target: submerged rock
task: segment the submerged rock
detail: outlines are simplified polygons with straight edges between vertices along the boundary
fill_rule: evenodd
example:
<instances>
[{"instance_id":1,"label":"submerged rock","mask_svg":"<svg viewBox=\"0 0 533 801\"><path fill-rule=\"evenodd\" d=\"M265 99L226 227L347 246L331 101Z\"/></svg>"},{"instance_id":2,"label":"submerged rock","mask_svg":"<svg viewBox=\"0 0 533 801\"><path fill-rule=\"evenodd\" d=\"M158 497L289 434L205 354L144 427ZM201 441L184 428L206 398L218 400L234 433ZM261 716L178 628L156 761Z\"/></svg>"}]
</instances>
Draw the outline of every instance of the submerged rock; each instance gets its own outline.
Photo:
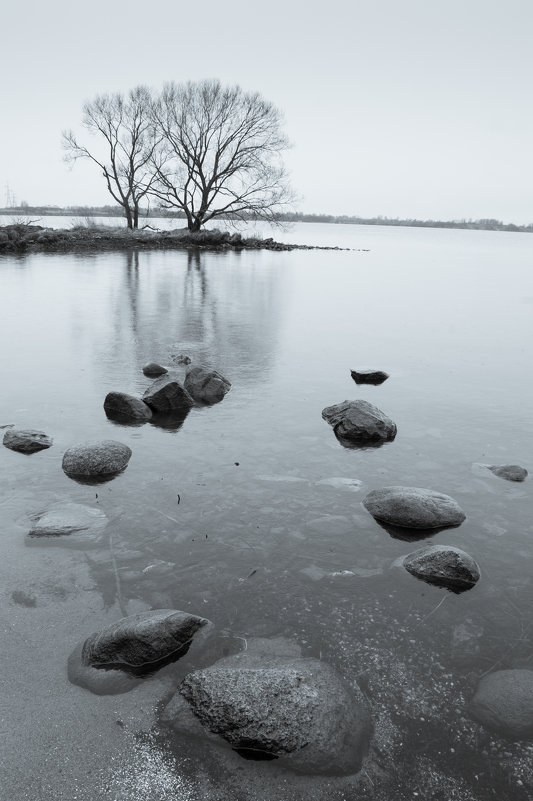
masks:
<instances>
[{"instance_id":1,"label":"submerged rock","mask_svg":"<svg viewBox=\"0 0 533 801\"><path fill-rule=\"evenodd\" d=\"M326 408L322 412L322 417L333 426L335 434L341 442L353 443L357 445L375 445L394 440L397 432L397 428L393 421L374 405L364 400L358 400L346 401Z\"/></svg>"},{"instance_id":2,"label":"submerged rock","mask_svg":"<svg viewBox=\"0 0 533 801\"><path fill-rule=\"evenodd\" d=\"M518 465L491 465L487 467L492 473L499 477L509 481L520 482L524 481L528 474L528 471L524 468Z\"/></svg>"},{"instance_id":3,"label":"submerged rock","mask_svg":"<svg viewBox=\"0 0 533 801\"><path fill-rule=\"evenodd\" d=\"M73 540L86 544L98 540L101 532L106 526L108 521L104 512L100 509L91 507L76 503L68 502L54 504L45 511L32 517L32 526L28 533L31 538L69 537L75 535Z\"/></svg>"},{"instance_id":4,"label":"submerged rock","mask_svg":"<svg viewBox=\"0 0 533 801\"><path fill-rule=\"evenodd\" d=\"M478 565L470 555L460 549L445 545L429 545L407 555L403 561L404 568L413 575L429 583L446 587L457 592L463 591L474 586L481 576Z\"/></svg>"},{"instance_id":5,"label":"submerged rock","mask_svg":"<svg viewBox=\"0 0 533 801\"><path fill-rule=\"evenodd\" d=\"M68 449L63 456L62 466L64 471L69 477L100 478L108 476L113 476L125 469L132 454L131 449L125 444L112 440L104 440L97 442L74 446Z\"/></svg>"},{"instance_id":6,"label":"submerged rock","mask_svg":"<svg viewBox=\"0 0 533 801\"><path fill-rule=\"evenodd\" d=\"M155 380L152 384L145 392L142 399L152 410L159 412L170 412L187 410L193 406L194 402L188 392L177 380L164 376Z\"/></svg>"},{"instance_id":7,"label":"submerged rock","mask_svg":"<svg viewBox=\"0 0 533 801\"><path fill-rule=\"evenodd\" d=\"M493 672L482 678L479 683L475 694L469 706L469 712L474 719L492 731L514 739L531 739L533 735L533 671L525 669L510 669Z\"/></svg>"},{"instance_id":8,"label":"submerged rock","mask_svg":"<svg viewBox=\"0 0 533 801\"><path fill-rule=\"evenodd\" d=\"M152 412L148 405L141 399L121 392L109 392L104 401L104 409L108 417L112 419L126 418L135 421L143 422L152 418Z\"/></svg>"},{"instance_id":9,"label":"submerged rock","mask_svg":"<svg viewBox=\"0 0 533 801\"><path fill-rule=\"evenodd\" d=\"M189 356L182 354L171 354L171 357L174 362L175 363L179 365L188 365L191 363L191 359Z\"/></svg>"},{"instance_id":10,"label":"submerged rock","mask_svg":"<svg viewBox=\"0 0 533 801\"><path fill-rule=\"evenodd\" d=\"M169 372L167 369L155 362L151 362L144 365L142 369L143 374L148 377L156 377L161 376Z\"/></svg>"},{"instance_id":11,"label":"submerged rock","mask_svg":"<svg viewBox=\"0 0 533 801\"><path fill-rule=\"evenodd\" d=\"M413 487L392 486L372 491L363 499L363 505L375 519L393 526L417 529L432 529L452 527L460 525L466 518L465 514L455 501L448 495L431 490Z\"/></svg>"},{"instance_id":12,"label":"submerged rock","mask_svg":"<svg viewBox=\"0 0 533 801\"><path fill-rule=\"evenodd\" d=\"M300 773L345 775L357 772L368 749L371 733L370 718L361 692L348 686L332 667L319 660L270 652L264 640L248 640L247 651L220 660L210 667L189 673L165 709L162 718L163 723L181 735L201 736L219 746L230 747L244 758L263 760L279 759L279 763Z\"/></svg>"},{"instance_id":13,"label":"submerged rock","mask_svg":"<svg viewBox=\"0 0 533 801\"><path fill-rule=\"evenodd\" d=\"M207 619L176 610L161 609L134 614L120 620L91 635L76 647L69 658L68 667L69 680L98 694L110 694L128 691L143 677L151 674L186 655L198 631L211 624Z\"/></svg>"},{"instance_id":14,"label":"submerged rock","mask_svg":"<svg viewBox=\"0 0 533 801\"><path fill-rule=\"evenodd\" d=\"M366 384L379 385L385 381L389 376L387 373L377 370L361 370L359 371L351 370L351 376L357 385Z\"/></svg>"},{"instance_id":15,"label":"submerged rock","mask_svg":"<svg viewBox=\"0 0 533 801\"><path fill-rule=\"evenodd\" d=\"M53 440L42 431L34 430L26 430L11 428L5 432L3 439L3 444L8 448L15 451L26 454L34 453L52 446Z\"/></svg>"},{"instance_id":16,"label":"submerged rock","mask_svg":"<svg viewBox=\"0 0 533 801\"><path fill-rule=\"evenodd\" d=\"M184 387L195 400L205 403L212 404L220 402L231 387L231 383L219 373L213 370L209 370L200 366L196 366L188 368L184 383Z\"/></svg>"}]
</instances>

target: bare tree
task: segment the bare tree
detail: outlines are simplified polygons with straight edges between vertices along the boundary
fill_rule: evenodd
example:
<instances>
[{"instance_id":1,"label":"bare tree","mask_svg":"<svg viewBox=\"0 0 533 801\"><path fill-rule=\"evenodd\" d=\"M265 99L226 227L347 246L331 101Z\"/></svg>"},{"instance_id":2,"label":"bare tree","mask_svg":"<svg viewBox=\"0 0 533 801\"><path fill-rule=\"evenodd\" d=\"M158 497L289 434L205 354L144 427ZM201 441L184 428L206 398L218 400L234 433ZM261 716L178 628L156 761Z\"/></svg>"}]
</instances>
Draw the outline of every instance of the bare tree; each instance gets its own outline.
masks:
<instances>
[{"instance_id":1,"label":"bare tree","mask_svg":"<svg viewBox=\"0 0 533 801\"><path fill-rule=\"evenodd\" d=\"M159 140L153 125L150 111L152 100L150 92L146 87L140 86L131 90L126 97L120 93L100 95L83 106L83 124L90 134L97 136L98 140L91 149L79 143L73 131L64 131L62 143L66 153L65 158L67 162L74 162L81 158L89 159L100 168L106 181L108 190L114 199L123 209L130 229L138 227L140 201L150 192L156 173L153 159Z\"/></svg>"},{"instance_id":2,"label":"bare tree","mask_svg":"<svg viewBox=\"0 0 533 801\"><path fill-rule=\"evenodd\" d=\"M195 231L214 218L224 216L240 219L257 218L275 222L277 212L287 208L294 200L281 158L282 153L289 145L282 129L282 117L277 108L256 93L246 93L239 87L223 87L217 79L194 83L168 84L152 107L154 126L162 137L161 147L154 152L154 161L157 177L150 190L164 208L177 208L186 215L189 230Z\"/></svg>"}]
</instances>

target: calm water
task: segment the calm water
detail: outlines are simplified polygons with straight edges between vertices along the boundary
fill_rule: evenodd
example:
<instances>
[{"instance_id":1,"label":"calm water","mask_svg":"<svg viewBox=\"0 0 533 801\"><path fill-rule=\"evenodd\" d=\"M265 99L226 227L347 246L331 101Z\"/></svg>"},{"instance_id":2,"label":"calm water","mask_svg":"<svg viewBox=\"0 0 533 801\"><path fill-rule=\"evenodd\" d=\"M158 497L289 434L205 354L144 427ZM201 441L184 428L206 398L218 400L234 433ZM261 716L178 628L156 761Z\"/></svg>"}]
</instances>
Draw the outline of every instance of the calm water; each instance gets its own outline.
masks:
<instances>
[{"instance_id":1,"label":"calm water","mask_svg":"<svg viewBox=\"0 0 533 801\"><path fill-rule=\"evenodd\" d=\"M532 602L533 526L530 479L521 485L503 481L477 465L515 463L530 469L533 440L531 350L533 299L533 238L523 234L300 224L277 239L355 248L359 250L226 253L108 253L92 256L34 255L0 260L2 296L0 425L42 429L55 439L53 448L28 457L0 448L3 524L2 607L7 705L1 724L7 744L6 801L49 799L308 799L399 798L533 798L533 751L528 743L511 743L484 732L464 711L480 676L493 669L533 666ZM67 683L65 665L70 649L90 632L123 615L158 606L189 610L214 620L218 633L211 658L241 647L242 637L282 635L297 641L306 653L333 663L348 680L358 680L372 705L377 747L364 779L311 779L286 775L272 763L228 762L190 743L169 744L159 739L156 718L157 682L125 696L97 697ZM431 538L466 550L479 562L483 577L474 589L460 596L423 584L392 563L421 544L394 539L365 512L360 500L372 489L396 484L433 488L452 495L468 515L464 525ZM109 390L142 393L149 383L140 368L152 359L167 365L178 352L219 370L232 381L232 390L218 406L192 410L180 428L126 427L107 421L102 405ZM100 507L112 522L102 540L80 549L66 540L28 547L29 517L60 499ZM324 407L354 397L374 402L398 424L397 440L376 450L345 450L320 415ZM61 470L62 454L71 444L107 438L125 441L134 453L125 473L98 488L73 483ZM380 387L354 385L349 368L383 368L391 377ZM343 486L337 477L362 482Z\"/></svg>"}]
</instances>

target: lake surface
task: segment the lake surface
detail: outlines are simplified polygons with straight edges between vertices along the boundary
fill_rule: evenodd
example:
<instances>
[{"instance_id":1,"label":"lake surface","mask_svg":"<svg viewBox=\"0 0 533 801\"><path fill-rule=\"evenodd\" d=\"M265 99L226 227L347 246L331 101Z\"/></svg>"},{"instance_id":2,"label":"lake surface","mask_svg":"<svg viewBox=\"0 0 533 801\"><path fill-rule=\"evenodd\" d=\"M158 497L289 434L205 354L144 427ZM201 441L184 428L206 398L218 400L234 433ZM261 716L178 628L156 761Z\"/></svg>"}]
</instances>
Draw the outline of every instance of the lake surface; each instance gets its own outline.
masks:
<instances>
[{"instance_id":1,"label":"lake surface","mask_svg":"<svg viewBox=\"0 0 533 801\"><path fill-rule=\"evenodd\" d=\"M533 510L530 478L520 485L499 479L481 465L513 463L533 470L531 339L533 331L533 236L512 233L301 224L275 238L287 241L352 248L346 251L158 252L11 256L0 258L2 296L0 425L41 429L54 438L53 448L27 457L1 447L3 688L4 794L5 801L125 799L151 801L345 799L528 799L533 797L533 745L498 738L468 718L466 707L482 674L509 667L533 668ZM158 704L180 671L195 668L194 657L124 695L99 697L68 683L65 663L74 646L92 632L121 616L152 608L177 608L210 618L217 630L206 662L239 650L249 637L285 637L298 643L304 653L332 663L349 682L358 682L371 704L376 744L363 775L342 778L295 776L268 762L251 762L189 742L169 742L157 725ZM395 539L372 519L360 502L370 490L390 485L426 487L450 494L467 513L464 525L434 535L429 541L461 547L478 561L483 576L474 589L457 595L419 581L393 562L424 544ZM216 406L191 410L181 426L121 426L105 418L102 401L110 390L141 394L150 383L140 367L155 360L185 374L171 359L178 353L218 370L232 382L231 392ZM343 449L321 415L322 408L355 397L371 401L397 422L396 441L367 450ZM29 518L62 500L100 508L110 520L105 536L82 547L67 540L28 541ZM79 442L116 438L134 451L126 472L96 488L71 481L60 468L64 450ZM382 386L355 386L350 368L384 369L391 376Z\"/></svg>"}]
</instances>

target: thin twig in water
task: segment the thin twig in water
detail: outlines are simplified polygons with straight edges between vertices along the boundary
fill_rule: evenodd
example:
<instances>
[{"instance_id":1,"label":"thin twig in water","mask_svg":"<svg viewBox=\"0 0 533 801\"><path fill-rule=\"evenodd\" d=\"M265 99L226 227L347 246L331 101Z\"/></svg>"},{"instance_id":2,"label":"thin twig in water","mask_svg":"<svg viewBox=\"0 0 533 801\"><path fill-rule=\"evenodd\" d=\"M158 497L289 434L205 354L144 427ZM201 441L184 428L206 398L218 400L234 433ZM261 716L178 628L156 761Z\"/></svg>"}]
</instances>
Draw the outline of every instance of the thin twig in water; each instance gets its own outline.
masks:
<instances>
[{"instance_id":1,"label":"thin twig in water","mask_svg":"<svg viewBox=\"0 0 533 801\"><path fill-rule=\"evenodd\" d=\"M126 618L127 612L125 604L123 599L117 565L113 547L112 533L110 530L109 535L109 547L112 564L116 582L117 596L118 601L121 612Z\"/></svg>"},{"instance_id":2,"label":"thin twig in water","mask_svg":"<svg viewBox=\"0 0 533 801\"><path fill-rule=\"evenodd\" d=\"M420 625L424 622L432 615L437 611L447 598L449 596L445 595L437 605L421 620L419 622L415 628Z\"/></svg>"}]
</instances>

